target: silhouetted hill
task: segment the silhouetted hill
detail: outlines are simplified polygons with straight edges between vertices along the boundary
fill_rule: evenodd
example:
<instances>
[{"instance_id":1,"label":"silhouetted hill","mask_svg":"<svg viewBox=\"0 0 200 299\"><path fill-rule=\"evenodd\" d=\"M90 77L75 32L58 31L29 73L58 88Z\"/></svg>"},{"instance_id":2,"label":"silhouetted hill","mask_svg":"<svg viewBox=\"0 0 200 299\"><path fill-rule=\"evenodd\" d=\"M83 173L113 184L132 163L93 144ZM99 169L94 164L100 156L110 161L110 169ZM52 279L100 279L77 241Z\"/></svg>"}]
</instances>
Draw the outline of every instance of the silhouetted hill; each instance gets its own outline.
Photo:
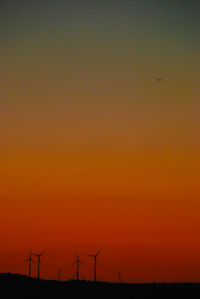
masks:
<instances>
[{"instance_id":1,"label":"silhouetted hill","mask_svg":"<svg viewBox=\"0 0 200 299\"><path fill-rule=\"evenodd\" d=\"M122 284L98 282L96 283L84 281L71 281L61 282L50 280L39 280L21 275L6 273L8 274L0 274L0 286L1 294L6 294L1 297L4 298L57 298L98 298L135 298L133 299L142 298L200 298L200 284L196 283L176 283L170 284L164 283L142 284Z\"/></svg>"}]
</instances>

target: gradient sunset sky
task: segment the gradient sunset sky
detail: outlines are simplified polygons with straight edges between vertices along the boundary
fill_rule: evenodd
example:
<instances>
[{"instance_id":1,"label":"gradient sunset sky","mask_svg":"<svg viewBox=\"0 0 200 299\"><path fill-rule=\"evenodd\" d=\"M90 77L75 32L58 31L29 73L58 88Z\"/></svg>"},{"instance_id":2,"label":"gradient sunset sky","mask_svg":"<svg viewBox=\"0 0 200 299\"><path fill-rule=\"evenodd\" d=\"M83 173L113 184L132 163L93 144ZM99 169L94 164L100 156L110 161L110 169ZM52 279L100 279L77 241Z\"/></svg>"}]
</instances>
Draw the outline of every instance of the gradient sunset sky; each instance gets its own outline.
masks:
<instances>
[{"instance_id":1,"label":"gradient sunset sky","mask_svg":"<svg viewBox=\"0 0 200 299\"><path fill-rule=\"evenodd\" d=\"M80 278L92 279L92 260L84 255L103 249L99 258L98 279L112 281L117 280L117 270L122 270L122 280L133 282L168 281L200 281L200 38L200 0L72 0L50 0L8 1L2 0L0 6L0 202L0 272L27 273L27 266L22 263L29 253L30 248L34 251L48 250L42 259L41 277L57 279L57 269L63 269L63 278L68 279L74 276L75 269L71 265L77 252L86 263L81 268ZM156 78L164 78L159 83Z\"/></svg>"}]
</instances>

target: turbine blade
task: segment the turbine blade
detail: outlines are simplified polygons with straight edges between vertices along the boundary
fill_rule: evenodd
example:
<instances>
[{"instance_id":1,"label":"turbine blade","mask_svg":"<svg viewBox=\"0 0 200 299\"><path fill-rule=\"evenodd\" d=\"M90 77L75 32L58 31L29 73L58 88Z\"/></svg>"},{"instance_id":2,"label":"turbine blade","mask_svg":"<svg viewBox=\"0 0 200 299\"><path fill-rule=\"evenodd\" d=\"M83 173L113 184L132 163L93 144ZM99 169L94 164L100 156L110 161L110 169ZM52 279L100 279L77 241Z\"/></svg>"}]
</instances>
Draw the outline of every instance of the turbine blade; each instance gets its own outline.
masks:
<instances>
[{"instance_id":1,"label":"turbine blade","mask_svg":"<svg viewBox=\"0 0 200 299\"><path fill-rule=\"evenodd\" d=\"M46 251L47 250L44 250L38 255L42 256Z\"/></svg>"},{"instance_id":2,"label":"turbine blade","mask_svg":"<svg viewBox=\"0 0 200 299\"><path fill-rule=\"evenodd\" d=\"M27 259L22 263L25 263L29 261L29 259Z\"/></svg>"},{"instance_id":3,"label":"turbine blade","mask_svg":"<svg viewBox=\"0 0 200 299\"><path fill-rule=\"evenodd\" d=\"M97 253L96 256L98 256L102 250L101 248Z\"/></svg>"},{"instance_id":4,"label":"turbine blade","mask_svg":"<svg viewBox=\"0 0 200 299\"><path fill-rule=\"evenodd\" d=\"M31 254L37 257L40 255L33 253Z\"/></svg>"}]
</instances>

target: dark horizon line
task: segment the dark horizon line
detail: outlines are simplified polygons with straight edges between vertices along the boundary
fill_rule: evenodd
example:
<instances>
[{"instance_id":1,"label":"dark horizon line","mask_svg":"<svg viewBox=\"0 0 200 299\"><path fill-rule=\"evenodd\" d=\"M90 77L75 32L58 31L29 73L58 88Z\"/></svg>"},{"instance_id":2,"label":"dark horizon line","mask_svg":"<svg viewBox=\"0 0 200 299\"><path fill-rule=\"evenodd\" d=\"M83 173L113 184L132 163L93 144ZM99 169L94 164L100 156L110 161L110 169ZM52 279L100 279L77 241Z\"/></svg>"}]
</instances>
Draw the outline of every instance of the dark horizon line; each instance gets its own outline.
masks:
<instances>
[{"instance_id":1,"label":"dark horizon line","mask_svg":"<svg viewBox=\"0 0 200 299\"><path fill-rule=\"evenodd\" d=\"M129 282L123 281L119 283L120 282L112 281L107 281L99 280L95 282L92 280L81 279L77 281L76 279L72 278L67 280L63 280L59 281L60 280L52 279L40 278L40 281L57 283L61 284L62 283L80 283L99 284L113 284L120 285L118 284L125 285L178 285L183 284L192 285L197 284L195 285L200 285L200 281L193 281L195 282L189 281L179 281L167 282L163 281L159 282L158 281L146 282ZM17 278L31 280L38 281L38 278L36 277L29 277L28 275L24 274L8 272L1 272L0 275L0 279L3 275L6 279L6 277L13 278Z\"/></svg>"}]
</instances>

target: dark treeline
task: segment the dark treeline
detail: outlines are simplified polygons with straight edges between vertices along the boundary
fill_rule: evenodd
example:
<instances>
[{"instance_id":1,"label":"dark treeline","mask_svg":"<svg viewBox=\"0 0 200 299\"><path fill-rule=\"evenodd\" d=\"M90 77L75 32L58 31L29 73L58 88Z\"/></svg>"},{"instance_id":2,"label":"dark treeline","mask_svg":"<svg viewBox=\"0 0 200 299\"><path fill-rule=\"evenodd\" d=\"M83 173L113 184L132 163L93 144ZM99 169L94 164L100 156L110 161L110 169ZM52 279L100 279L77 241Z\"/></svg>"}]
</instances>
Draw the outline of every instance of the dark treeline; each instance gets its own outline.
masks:
<instances>
[{"instance_id":1,"label":"dark treeline","mask_svg":"<svg viewBox=\"0 0 200 299\"><path fill-rule=\"evenodd\" d=\"M164 283L140 284L112 283L80 281L64 281L62 282L50 280L39 280L34 278L30 278L26 276L9 274L0 274L0 286L1 294L4 294L2 298L89 298L99 298L135 298L133 299L142 298L200 298L200 283L174 283L170 284Z\"/></svg>"}]
</instances>

